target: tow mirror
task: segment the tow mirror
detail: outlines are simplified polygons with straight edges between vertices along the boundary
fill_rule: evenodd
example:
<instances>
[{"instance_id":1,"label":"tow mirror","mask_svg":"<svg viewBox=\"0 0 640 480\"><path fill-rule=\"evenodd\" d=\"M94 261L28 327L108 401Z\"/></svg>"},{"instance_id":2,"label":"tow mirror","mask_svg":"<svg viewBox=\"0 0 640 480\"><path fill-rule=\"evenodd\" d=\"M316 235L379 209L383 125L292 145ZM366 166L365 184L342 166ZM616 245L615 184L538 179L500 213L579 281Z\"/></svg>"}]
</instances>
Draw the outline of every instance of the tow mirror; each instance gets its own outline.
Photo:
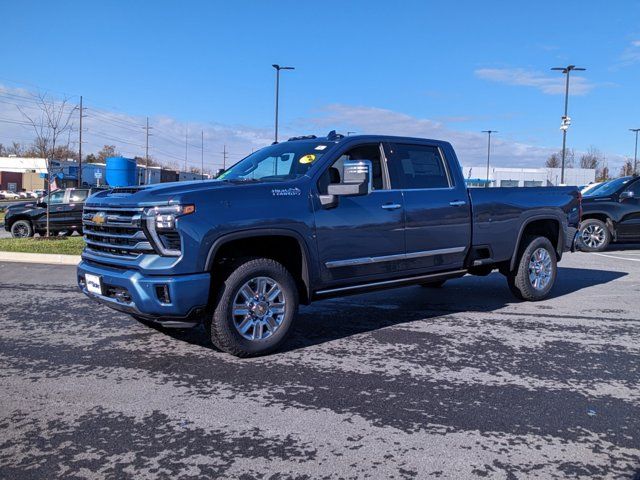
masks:
<instances>
[{"instance_id":1,"label":"tow mirror","mask_svg":"<svg viewBox=\"0 0 640 480\"><path fill-rule=\"evenodd\" d=\"M327 195L320 195L320 199L321 205L325 208L332 208L337 206L339 196L360 196L369 194L372 189L372 162L369 160L355 160L353 161L345 161L343 168L343 177L342 182L329 184L327 190Z\"/></svg>"},{"instance_id":2,"label":"tow mirror","mask_svg":"<svg viewBox=\"0 0 640 480\"><path fill-rule=\"evenodd\" d=\"M626 199L630 199L635 197L635 196L634 192L630 190L626 190L626 191L621 192L619 196L619 200L622 201Z\"/></svg>"}]
</instances>

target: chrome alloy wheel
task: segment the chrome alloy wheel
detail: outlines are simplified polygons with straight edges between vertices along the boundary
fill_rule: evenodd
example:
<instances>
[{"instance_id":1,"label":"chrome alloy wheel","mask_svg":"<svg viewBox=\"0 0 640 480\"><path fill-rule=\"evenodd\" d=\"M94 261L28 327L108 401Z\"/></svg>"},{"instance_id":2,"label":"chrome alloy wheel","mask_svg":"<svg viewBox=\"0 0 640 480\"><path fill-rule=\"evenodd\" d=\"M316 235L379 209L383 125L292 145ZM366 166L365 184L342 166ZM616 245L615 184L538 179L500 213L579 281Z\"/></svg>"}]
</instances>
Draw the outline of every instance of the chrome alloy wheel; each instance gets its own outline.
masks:
<instances>
[{"instance_id":1,"label":"chrome alloy wheel","mask_svg":"<svg viewBox=\"0 0 640 480\"><path fill-rule=\"evenodd\" d=\"M528 270L529 270L529 280L533 288L537 290L544 290L548 285L552 278L552 261L548 251L544 248L538 248L533 253L530 258Z\"/></svg>"},{"instance_id":2,"label":"chrome alloy wheel","mask_svg":"<svg viewBox=\"0 0 640 480\"><path fill-rule=\"evenodd\" d=\"M583 229L581 233L581 239L584 245L590 248L598 248L602 246L605 242L606 236L604 229L599 225L590 224Z\"/></svg>"},{"instance_id":3,"label":"chrome alloy wheel","mask_svg":"<svg viewBox=\"0 0 640 480\"><path fill-rule=\"evenodd\" d=\"M29 235L29 230L28 226L22 223L16 225L13 230L12 233L15 239L16 238L27 238Z\"/></svg>"},{"instance_id":4,"label":"chrome alloy wheel","mask_svg":"<svg viewBox=\"0 0 640 480\"><path fill-rule=\"evenodd\" d=\"M282 288L275 280L269 277L257 277L249 280L241 287L235 297L232 308L233 323L240 335L248 340L260 340L268 338L276 332L284 320L286 304Z\"/></svg>"}]
</instances>

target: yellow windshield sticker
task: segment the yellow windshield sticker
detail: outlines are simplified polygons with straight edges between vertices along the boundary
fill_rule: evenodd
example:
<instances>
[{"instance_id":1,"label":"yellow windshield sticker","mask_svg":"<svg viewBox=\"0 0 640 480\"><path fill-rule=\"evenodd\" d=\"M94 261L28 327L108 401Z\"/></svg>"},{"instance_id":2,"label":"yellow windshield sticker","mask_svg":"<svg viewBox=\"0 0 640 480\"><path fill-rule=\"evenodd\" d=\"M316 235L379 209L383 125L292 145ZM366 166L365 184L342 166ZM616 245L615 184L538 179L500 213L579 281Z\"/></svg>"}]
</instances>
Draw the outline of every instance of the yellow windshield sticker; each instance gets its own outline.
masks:
<instances>
[{"instance_id":1,"label":"yellow windshield sticker","mask_svg":"<svg viewBox=\"0 0 640 480\"><path fill-rule=\"evenodd\" d=\"M299 163L302 164L309 164L314 162L316 158L316 155L312 154L308 154L303 156L299 159Z\"/></svg>"}]
</instances>

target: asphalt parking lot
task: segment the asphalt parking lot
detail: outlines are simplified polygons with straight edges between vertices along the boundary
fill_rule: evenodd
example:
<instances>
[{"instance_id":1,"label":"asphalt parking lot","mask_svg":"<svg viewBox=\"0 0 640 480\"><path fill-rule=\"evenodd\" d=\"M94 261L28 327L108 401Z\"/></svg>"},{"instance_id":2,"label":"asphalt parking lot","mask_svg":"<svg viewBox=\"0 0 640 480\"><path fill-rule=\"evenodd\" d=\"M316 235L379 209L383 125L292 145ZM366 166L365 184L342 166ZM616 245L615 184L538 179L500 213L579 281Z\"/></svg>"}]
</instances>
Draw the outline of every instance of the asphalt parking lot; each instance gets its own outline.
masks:
<instances>
[{"instance_id":1,"label":"asphalt parking lot","mask_svg":"<svg viewBox=\"0 0 640 480\"><path fill-rule=\"evenodd\" d=\"M414 287L320 302L304 309L285 351L267 357L242 360L212 350L198 331L159 331L91 302L76 291L74 267L0 263L0 478L102 478L106 477L225 478L484 478L514 479L547 478L640 478L640 249L624 248L601 254L569 253L560 265L559 280L550 299L533 304L513 300L501 275L462 278L436 290Z\"/></svg>"}]
</instances>

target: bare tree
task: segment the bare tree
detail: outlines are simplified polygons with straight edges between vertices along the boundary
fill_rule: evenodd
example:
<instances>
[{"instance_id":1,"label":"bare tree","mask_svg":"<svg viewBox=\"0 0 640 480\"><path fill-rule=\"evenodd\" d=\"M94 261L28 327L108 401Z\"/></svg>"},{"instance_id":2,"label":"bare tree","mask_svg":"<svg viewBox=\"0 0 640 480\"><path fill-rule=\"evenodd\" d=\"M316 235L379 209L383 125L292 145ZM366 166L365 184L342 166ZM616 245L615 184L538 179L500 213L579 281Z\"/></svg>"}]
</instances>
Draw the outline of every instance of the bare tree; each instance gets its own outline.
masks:
<instances>
[{"instance_id":1,"label":"bare tree","mask_svg":"<svg viewBox=\"0 0 640 480\"><path fill-rule=\"evenodd\" d=\"M548 158L545 163L546 168L559 168L561 163L558 154L554 153L548 157Z\"/></svg>"},{"instance_id":2,"label":"bare tree","mask_svg":"<svg viewBox=\"0 0 640 480\"><path fill-rule=\"evenodd\" d=\"M591 146L587 152L580 156L580 168L587 169L598 169L603 160L603 156L601 152L595 147Z\"/></svg>"},{"instance_id":3,"label":"bare tree","mask_svg":"<svg viewBox=\"0 0 640 480\"><path fill-rule=\"evenodd\" d=\"M34 97L35 103L36 113L27 112L26 108L18 107L19 110L34 130L36 137L34 144L35 148L46 159L47 165L47 194L48 198L46 204L46 236L49 237L50 233L50 215L49 196L51 192L51 166L54 155L56 151L56 144L60 138L72 129L73 125L71 119L77 107L69 105L69 99L65 98L57 102L46 95L48 94L39 94Z\"/></svg>"},{"instance_id":4,"label":"bare tree","mask_svg":"<svg viewBox=\"0 0 640 480\"><path fill-rule=\"evenodd\" d=\"M628 159L621 168L620 173L621 177L634 175L633 174L634 170L633 166L633 162L629 159Z\"/></svg>"}]
</instances>

